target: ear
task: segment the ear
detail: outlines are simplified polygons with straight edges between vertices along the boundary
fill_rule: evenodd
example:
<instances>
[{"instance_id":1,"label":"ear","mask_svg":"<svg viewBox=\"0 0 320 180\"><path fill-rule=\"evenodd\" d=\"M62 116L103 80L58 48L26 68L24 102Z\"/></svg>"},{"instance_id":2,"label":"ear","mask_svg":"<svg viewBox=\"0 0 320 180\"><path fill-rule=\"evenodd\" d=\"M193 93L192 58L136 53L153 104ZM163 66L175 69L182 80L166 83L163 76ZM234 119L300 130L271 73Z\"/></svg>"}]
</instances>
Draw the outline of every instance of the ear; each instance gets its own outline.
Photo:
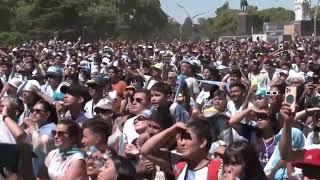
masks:
<instances>
[{"instance_id":1,"label":"ear","mask_svg":"<svg viewBox=\"0 0 320 180\"><path fill-rule=\"evenodd\" d=\"M200 144L200 148L205 148L207 146L208 142L206 139L202 139L201 142L203 143Z\"/></svg>"},{"instance_id":2,"label":"ear","mask_svg":"<svg viewBox=\"0 0 320 180\"><path fill-rule=\"evenodd\" d=\"M166 97L168 100L172 102L173 100L171 93L170 95L169 93Z\"/></svg>"},{"instance_id":3,"label":"ear","mask_svg":"<svg viewBox=\"0 0 320 180\"><path fill-rule=\"evenodd\" d=\"M79 97L79 98L78 102L81 103L85 102L84 101L84 98L83 97Z\"/></svg>"}]
</instances>

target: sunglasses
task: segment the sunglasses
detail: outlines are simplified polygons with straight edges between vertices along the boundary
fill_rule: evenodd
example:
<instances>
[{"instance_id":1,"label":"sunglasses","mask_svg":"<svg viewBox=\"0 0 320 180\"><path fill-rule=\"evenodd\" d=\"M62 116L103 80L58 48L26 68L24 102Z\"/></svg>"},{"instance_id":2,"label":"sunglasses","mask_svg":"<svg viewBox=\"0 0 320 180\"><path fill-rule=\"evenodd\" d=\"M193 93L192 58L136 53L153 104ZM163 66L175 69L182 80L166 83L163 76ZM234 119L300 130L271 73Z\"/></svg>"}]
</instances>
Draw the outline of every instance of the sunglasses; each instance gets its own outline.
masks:
<instances>
[{"instance_id":1,"label":"sunglasses","mask_svg":"<svg viewBox=\"0 0 320 180\"><path fill-rule=\"evenodd\" d=\"M53 138L54 137L57 135L59 137L61 137L67 134L68 134L68 132L60 131L52 130L51 135L52 133Z\"/></svg>"},{"instance_id":2,"label":"sunglasses","mask_svg":"<svg viewBox=\"0 0 320 180\"><path fill-rule=\"evenodd\" d=\"M133 103L135 101L140 104L142 103L143 99L141 98L133 98Z\"/></svg>"},{"instance_id":3,"label":"sunglasses","mask_svg":"<svg viewBox=\"0 0 320 180\"><path fill-rule=\"evenodd\" d=\"M259 95L257 95L253 97L253 100L257 101L255 100L260 100L264 99L263 96Z\"/></svg>"},{"instance_id":4,"label":"sunglasses","mask_svg":"<svg viewBox=\"0 0 320 180\"><path fill-rule=\"evenodd\" d=\"M135 119L138 121L145 121L149 119L143 116L140 116Z\"/></svg>"},{"instance_id":5,"label":"sunglasses","mask_svg":"<svg viewBox=\"0 0 320 180\"><path fill-rule=\"evenodd\" d=\"M47 112L45 110L37 109L32 109L31 112L32 113L36 112L34 113L39 114L42 112Z\"/></svg>"},{"instance_id":6,"label":"sunglasses","mask_svg":"<svg viewBox=\"0 0 320 180\"><path fill-rule=\"evenodd\" d=\"M113 113L113 111L108 109L96 108L95 110L96 114L107 114L105 113L109 114Z\"/></svg>"},{"instance_id":7,"label":"sunglasses","mask_svg":"<svg viewBox=\"0 0 320 180\"><path fill-rule=\"evenodd\" d=\"M266 93L268 96L273 95L275 96L279 94L279 92L277 91L269 91Z\"/></svg>"},{"instance_id":8,"label":"sunglasses","mask_svg":"<svg viewBox=\"0 0 320 180\"><path fill-rule=\"evenodd\" d=\"M215 158L219 158L218 157L222 159L223 159L224 154L222 153L215 152L214 155Z\"/></svg>"},{"instance_id":9,"label":"sunglasses","mask_svg":"<svg viewBox=\"0 0 320 180\"><path fill-rule=\"evenodd\" d=\"M267 120L269 119L269 116L267 114L257 113L256 116L256 120L255 118L256 121Z\"/></svg>"}]
</instances>

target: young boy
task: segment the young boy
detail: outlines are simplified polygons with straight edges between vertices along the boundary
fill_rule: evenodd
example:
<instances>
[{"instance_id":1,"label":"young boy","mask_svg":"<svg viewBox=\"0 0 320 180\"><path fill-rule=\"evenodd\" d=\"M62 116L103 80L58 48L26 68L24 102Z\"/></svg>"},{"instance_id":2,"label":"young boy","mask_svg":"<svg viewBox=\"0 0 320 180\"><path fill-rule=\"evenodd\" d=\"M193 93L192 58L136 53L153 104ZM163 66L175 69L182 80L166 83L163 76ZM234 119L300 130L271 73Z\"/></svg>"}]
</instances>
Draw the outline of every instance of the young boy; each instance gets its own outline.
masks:
<instances>
[{"instance_id":1,"label":"young boy","mask_svg":"<svg viewBox=\"0 0 320 180\"><path fill-rule=\"evenodd\" d=\"M170 111L170 113L174 122L180 122L180 121L185 123L189 122L189 115L188 113L182 106L175 102L173 104L172 99L172 91L170 85L166 83L162 82L158 82L152 86L150 90L151 92L151 101L152 109L164 108L168 108Z\"/></svg>"}]
</instances>

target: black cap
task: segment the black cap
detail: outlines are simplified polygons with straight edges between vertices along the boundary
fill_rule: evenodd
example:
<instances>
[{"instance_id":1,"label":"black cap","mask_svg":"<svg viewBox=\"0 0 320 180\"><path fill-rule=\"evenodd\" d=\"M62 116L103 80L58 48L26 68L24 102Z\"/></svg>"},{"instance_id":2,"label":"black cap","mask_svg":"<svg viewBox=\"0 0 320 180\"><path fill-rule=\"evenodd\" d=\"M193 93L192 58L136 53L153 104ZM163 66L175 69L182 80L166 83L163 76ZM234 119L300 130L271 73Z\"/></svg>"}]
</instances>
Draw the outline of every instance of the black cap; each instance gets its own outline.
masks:
<instances>
[{"instance_id":1,"label":"black cap","mask_svg":"<svg viewBox=\"0 0 320 180\"><path fill-rule=\"evenodd\" d=\"M76 84L77 85L63 85L60 89L60 91L64 94L69 94L76 97L83 97L85 101L86 102L90 100L90 98L91 100L90 95L88 90L89 89L84 86Z\"/></svg>"}]
</instances>

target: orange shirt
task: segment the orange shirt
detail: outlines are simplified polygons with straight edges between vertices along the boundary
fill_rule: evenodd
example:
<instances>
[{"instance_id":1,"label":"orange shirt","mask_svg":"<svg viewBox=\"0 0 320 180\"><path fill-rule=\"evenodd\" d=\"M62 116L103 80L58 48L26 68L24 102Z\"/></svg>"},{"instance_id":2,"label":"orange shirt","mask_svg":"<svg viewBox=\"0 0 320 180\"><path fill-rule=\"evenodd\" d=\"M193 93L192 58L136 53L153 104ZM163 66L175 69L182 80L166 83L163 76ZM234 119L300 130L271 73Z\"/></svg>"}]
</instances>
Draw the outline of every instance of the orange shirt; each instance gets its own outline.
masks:
<instances>
[{"instance_id":1,"label":"orange shirt","mask_svg":"<svg viewBox=\"0 0 320 180\"><path fill-rule=\"evenodd\" d=\"M127 85L125 81L119 81L115 84L113 84L111 85L113 90L117 91L118 96L122 98L126 87L127 87Z\"/></svg>"}]
</instances>

